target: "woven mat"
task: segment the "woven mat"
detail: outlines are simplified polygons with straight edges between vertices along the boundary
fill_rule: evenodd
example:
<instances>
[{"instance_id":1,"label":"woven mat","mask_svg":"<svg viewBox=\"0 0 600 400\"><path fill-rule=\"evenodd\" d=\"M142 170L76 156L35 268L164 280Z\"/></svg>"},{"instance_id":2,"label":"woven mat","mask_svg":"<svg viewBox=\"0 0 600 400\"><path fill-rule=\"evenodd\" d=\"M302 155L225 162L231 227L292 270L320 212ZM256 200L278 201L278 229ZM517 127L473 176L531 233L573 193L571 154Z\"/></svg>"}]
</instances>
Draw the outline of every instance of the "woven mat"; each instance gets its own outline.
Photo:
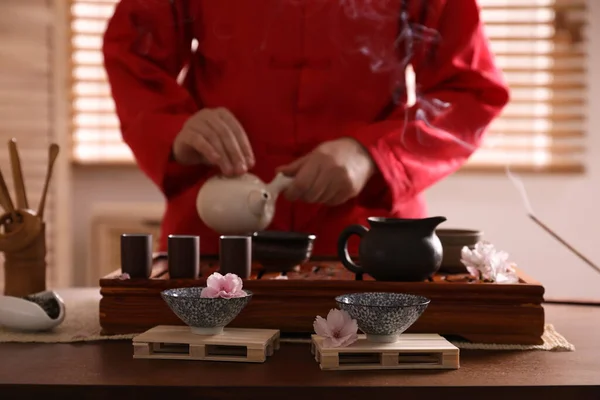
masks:
<instances>
[{"instance_id":1,"label":"woven mat","mask_svg":"<svg viewBox=\"0 0 600 400\"><path fill-rule=\"evenodd\" d=\"M136 335L123 335L105 336L101 335L101 329L99 321L99 302L101 297L99 291L92 291L88 289L71 289L62 291L58 290L58 294L63 298L66 308L66 314L64 322L52 331L44 332L28 333L11 331L0 327L0 342L27 342L50 343L67 343L104 340L115 340L130 339Z\"/></svg>"},{"instance_id":2,"label":"woven mat","mask_svg":"<svg viewBox=\"0 0 600 400\"><path fill-rule=\"evenodd\" d=\"M71 289L66 291L59 291L66 304L66 317L63 323L52 331L36 333L28 333L11 331L0 327L0 342L12 342L61 343L132 339L136 334L104 336L100 334L101 330L99 322L99 304L100 296L99 292L82 289ZM561 334L557 332L551 324L547 324L543 335L544 345L515 345L493 344L483 344L463 342L451 342L460 349L485 350L524 350L563 351L574 351L575 347L564 338ZM310 339L282 339L282 342L295 343L310 343Z\"/></svg>"},{"instance_id":3,"label":"woven mat","mask_svg":"<svg viewBox=\"0 0 600 400\"><path fill-rule=\"evenodd\" d=\"M518 350L522 351L527 350L537 350L557 352L568 352L575 351L574 345L570 343L559 333L555 330L554 326L546 323L544 332L542 336L544 343L540 345L499 344L474 343L457 341L451 341L451 343L460 349L471 350ZM296 343L310 343L311 339L282 339L281 342Z\"/></svg>"}]
</instances>

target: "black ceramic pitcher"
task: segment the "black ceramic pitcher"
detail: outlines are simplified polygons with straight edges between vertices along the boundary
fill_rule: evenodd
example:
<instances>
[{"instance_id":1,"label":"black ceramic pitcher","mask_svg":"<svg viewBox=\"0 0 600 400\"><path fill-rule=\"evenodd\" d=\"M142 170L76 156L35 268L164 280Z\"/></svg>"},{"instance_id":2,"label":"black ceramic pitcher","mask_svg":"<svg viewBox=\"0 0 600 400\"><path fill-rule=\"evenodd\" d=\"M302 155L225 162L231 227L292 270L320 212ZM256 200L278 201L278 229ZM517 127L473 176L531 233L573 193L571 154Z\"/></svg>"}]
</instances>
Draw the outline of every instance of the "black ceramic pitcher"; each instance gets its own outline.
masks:
<instances>
[{"instance_id":1,"label":"black ceramic pitcher","mask_svg":"<svg viewBox=\"0 0 600 400\"><path fill-rule=\"evenodd\" d=\"M437 226L447 219L444 217L438 216L421 219L406 219L375 217L367 218L370 228L360 225L351 225L344 229L338 238L338 256L343 265L349 270L358 274L367 273L377 280L382 281L423 281L437 272L441 264L443 253L442 245L435 232ZM360 236L359 253L359 265L355 264L350 258L347 248L347 243L352 235Z\"/></svg>"}]
</instances>

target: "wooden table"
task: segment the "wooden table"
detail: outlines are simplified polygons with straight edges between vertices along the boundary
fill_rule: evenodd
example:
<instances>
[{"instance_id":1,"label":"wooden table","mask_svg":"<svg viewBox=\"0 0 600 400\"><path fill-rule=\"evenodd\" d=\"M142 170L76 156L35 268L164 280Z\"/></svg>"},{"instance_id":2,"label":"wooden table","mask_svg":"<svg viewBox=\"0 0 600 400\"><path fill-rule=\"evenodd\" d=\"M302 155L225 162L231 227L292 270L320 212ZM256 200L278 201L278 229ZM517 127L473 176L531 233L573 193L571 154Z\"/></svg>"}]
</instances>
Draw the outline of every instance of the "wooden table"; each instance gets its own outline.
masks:
<instances>
[{"instance_id":1,"label":"wooden table","mask_svg":"<svg viewBox=\"0 0 600 400\"><path fill-rule=\"evenodd\" d=\"M134 360L130 341L71 344L0 344L0 399L46 398L111 399L124 398L163 399L275 399L279 400L302 399L396 399L439 398L444 400L457 399L522 399L575 400L600 399L600 306L546 305L547 319L576 346L577 350L568 354L536 351L522 352L461 351L461 369L454 371L321 371L311 355L308 344L285 344L264 364L210 363L188 361Z\"/></svg>"}]
</instances>

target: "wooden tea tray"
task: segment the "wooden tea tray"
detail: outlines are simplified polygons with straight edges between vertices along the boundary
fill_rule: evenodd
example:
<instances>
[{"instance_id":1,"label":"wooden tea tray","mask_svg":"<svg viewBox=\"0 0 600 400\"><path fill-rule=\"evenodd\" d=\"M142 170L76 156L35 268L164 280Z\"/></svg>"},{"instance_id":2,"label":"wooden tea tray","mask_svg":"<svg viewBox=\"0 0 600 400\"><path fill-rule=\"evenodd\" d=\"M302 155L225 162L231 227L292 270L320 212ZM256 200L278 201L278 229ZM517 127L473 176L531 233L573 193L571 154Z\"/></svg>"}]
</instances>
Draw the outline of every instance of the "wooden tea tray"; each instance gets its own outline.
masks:
<instances>
[{"instance_id":1,"label":"wooden tea tray","mask_svg":"<svg viewBox=\"0 0 600 400\"><path fill-rule=\"evenodd\" d=\"M418 282L379 282L365 275L363 280L359 280L338 262L330 260L316 260L303 265L299 272L287 273L288 279L276 279L280 273L266 273L258 279L261 266L256 265L252 277L244 281L244 287L254 292L253 299L228 327L267 329L279 329L283 336L300 336L308 338L314 333L313 323L317 315L325 317L329 310L336 307L335 296L347 293L371 291L403 292L425 296L431 300L430 305L420 318L408 329L406 333L436 333L447 337L456 336L473 342L513 344L541 344L545 321L543 304L544 286L519 271L520 280L519 284L504 284L484 283L469 281L466 275L436 275L432 281ZM201 279L169 279L165 260L156 262L150 279L119 279L120 270L101 279L100 323L104 334L119 334L140 333L158 325L183 325L159 295L162 290L180 287L203 286L208 276L218 269L217 262L206 257L201 266Z\"/></svg>"},{"instance_id":2,"label":"wooden tea tray","mask_svg":"<svg viewBox=\"0 0 600 400\"><path fill-rule=\"evenodd\" d=\"M399 342L386 344L368 342L365 335L359 335L359 339L347 347L335 348L328 348L323 346L324 338L312 334L311 351L322 370L362 370L385 369L459 369L459 349L438 334L402 334Z\"/></svg>"},{"instance_id":3,"label":"wooden tea tray","mask_svg":"<svg viewBox=\"0 0 600 400\"><path fill-rule=\"evenodd\" d=\"M280 345L280 334L278 330L227 328L219 335L202 336L192 333L188 326L157 326L133 338L134 358L147 359L162 359L241 362L263 363Z\"/></svg>"}]
</instances>

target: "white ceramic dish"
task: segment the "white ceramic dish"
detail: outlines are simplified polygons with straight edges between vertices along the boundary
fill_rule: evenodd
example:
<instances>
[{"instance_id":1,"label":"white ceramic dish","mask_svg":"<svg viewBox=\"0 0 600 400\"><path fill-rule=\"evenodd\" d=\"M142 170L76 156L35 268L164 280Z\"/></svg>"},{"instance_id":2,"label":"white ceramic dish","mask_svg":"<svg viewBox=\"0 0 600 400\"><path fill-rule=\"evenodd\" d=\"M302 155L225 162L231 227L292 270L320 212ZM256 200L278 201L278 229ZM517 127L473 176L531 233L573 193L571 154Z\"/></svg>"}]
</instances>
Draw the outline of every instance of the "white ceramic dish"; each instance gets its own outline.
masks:
<instances>
[{"instance_id":1,"label":"white ceramic dish","mask_svg":"<svg viewBox=\"0 0 600 400\"><path fill-rule=\"evenodd\" d=\"M0 296L0 326L13 330L33 332L49 330L61 324L64 320L66 313L64 301L54 291L45 291L29 296L30 300L23 298L10 296ZM46 308L46 310L41 306L37 303L43 304ZM36 302L30 299L35 298Z\"/></svg>"}]
</instances>

